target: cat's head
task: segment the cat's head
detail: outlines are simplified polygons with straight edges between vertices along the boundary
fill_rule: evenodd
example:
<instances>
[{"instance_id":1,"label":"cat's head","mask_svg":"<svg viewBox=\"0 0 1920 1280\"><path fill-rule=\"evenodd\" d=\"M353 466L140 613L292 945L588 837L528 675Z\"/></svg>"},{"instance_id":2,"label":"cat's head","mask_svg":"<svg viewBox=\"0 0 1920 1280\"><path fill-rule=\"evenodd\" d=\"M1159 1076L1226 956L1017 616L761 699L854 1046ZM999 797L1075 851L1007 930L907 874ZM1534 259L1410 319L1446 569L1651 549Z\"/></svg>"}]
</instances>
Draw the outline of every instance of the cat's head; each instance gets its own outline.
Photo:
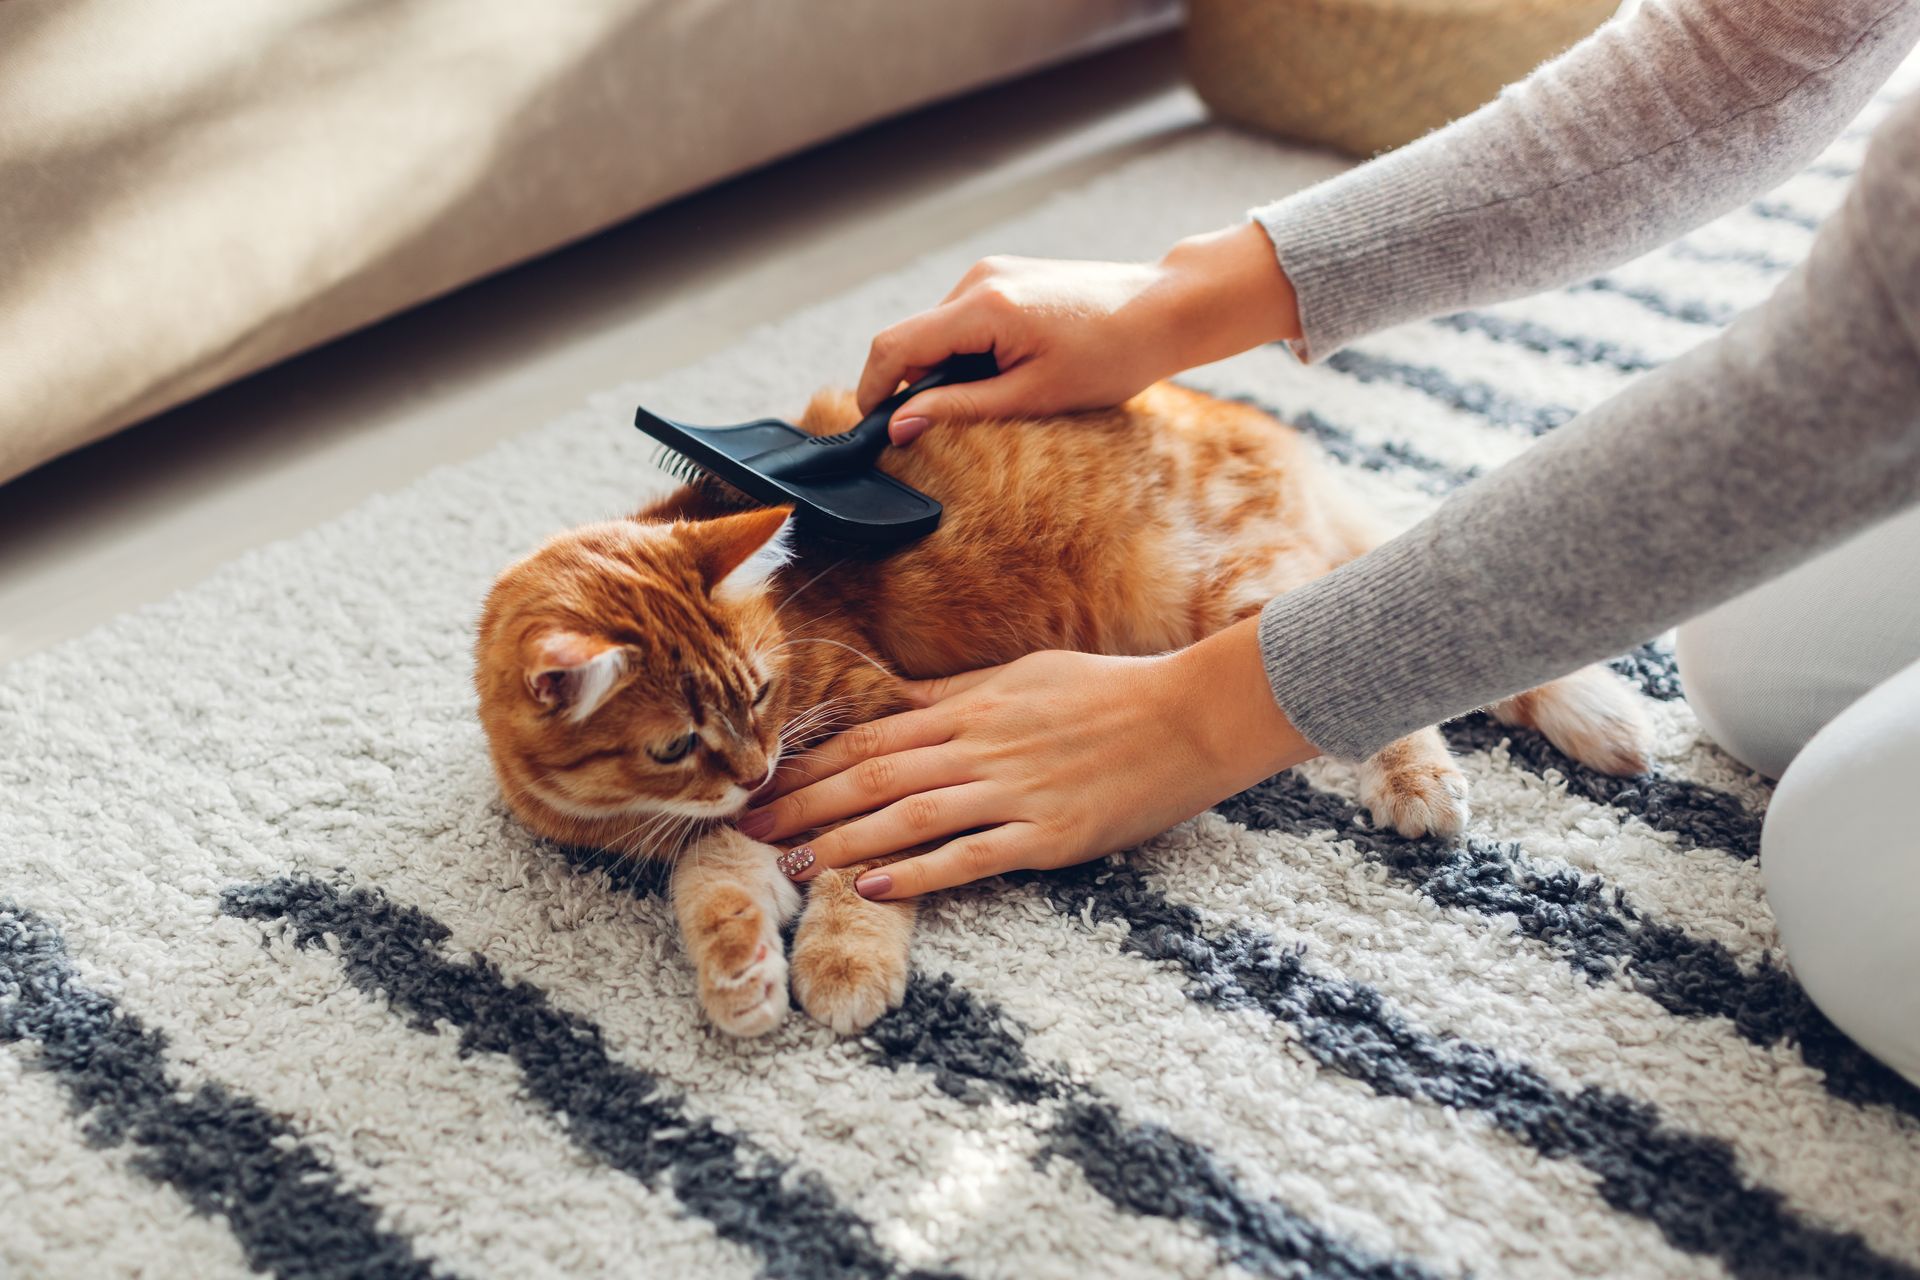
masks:
<instances>
[{"instance_id":1,"label":"cat's head","mask_svg":"<svg viewBox=\"0 0 1920 1280\"><path fill-rule=\"evenodd\" d=\"M658 836L677 819L730 817L771 773L778 753L778 721L770 712L779 671L777 622L766 584L787 555L788 508L775 508L699 521L613 521L564 532L506 570L494 585L480 620L475 675L482 721L501 786L515 813L542 835L565 842L600 843L610 828Z\"/></svg>"}]
</instances>

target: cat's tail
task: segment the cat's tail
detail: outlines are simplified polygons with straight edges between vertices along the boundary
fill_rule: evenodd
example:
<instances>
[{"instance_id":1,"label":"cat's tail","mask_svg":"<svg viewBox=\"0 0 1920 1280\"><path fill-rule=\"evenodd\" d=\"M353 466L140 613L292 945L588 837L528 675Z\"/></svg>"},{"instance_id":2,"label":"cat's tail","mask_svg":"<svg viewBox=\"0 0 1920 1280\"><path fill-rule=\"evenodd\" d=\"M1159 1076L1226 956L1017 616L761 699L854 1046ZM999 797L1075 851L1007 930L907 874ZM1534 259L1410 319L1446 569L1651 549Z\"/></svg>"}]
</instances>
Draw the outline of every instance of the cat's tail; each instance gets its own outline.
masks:
<instances>
[{"instance_id":1,"label":"cat's tail","mask_svg":"<svg viewBox=\"0 0 1920 1280\"><path fill-rule=\"evenodd\" d=\"M1571 674L1492 705L1488 711L1503 724L1536 729L1564 754L1595 770L1619 777L1646 773L1652 732L1636 697L1613 671L1590 665Z\"/></svg>"}]
</instances>

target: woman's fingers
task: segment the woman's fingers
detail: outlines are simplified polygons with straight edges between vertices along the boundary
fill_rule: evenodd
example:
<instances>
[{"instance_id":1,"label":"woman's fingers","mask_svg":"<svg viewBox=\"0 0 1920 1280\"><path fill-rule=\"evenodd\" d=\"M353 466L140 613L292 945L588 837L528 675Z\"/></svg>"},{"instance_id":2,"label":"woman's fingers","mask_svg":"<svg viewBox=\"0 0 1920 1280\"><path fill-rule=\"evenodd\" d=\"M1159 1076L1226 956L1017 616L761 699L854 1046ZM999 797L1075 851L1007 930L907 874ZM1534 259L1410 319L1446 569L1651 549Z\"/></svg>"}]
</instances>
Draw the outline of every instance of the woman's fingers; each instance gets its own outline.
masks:
<instances>
[{"instance_id":1,"label":"woman's fingers","mask_svg":"<svg viewBox=\"0 0 1920 1280\"><path fill-rule=\"evenodd\" d=\"M912 795L815 838L781 857L781 868L795 879L805 881L825 869L844 867L979 828L1003 818L1005 799L992 784L968 783Z\"/></svg>"},{"instance_id":2,"label":"woman's fingers","mask_svg":"<svg viewBox=\"0 0 1920 1280\"><path fill-rule=\"evenodd\" d=\"M930 368L957 352L990 350L995 340L983 317L964 302L949 302L902 321L880 332L873 340L855 395L862 413L869 412L898 388L912 370Z\"/></svg>"},{"instance_id":3,"label":"woman's fingers","mask_svg":"<svg viewBox=\"0 0 1920 1280\"><path fill-rule=\"evenodd\" d=\"M873 756L754 810L739 823L739 829L750 838L772 842L859 814L864 814L919 792L927 792L971 781L959 756L941 745Z\"/></svg>"},{"instance_id":4,"label":"woman's fingers","mask_svg":"<svg viewBox=\"0 0 1920 1280\"><path fill-rule=\"evenodd\" d=\"M902 860L863 874L855 883L860 895L876 901L917 897L927 892L959 886L985 877L1037 865L1033 860L1041 839L1038 827L1026 822L1012 822L963 836L927 853Z\"/></svg>"},{"instance_id":5,"label":"woman's fingers","mask_svg":"<svg viewBox=\"0 0 1920 1280\"><path fill-rule=\"evenodd\" d=\"M937 387L923 392L909 400L896 411L894 421L901 422L915 418L935 423L968 423L991 419L1014 418L1047 412L1058 406L1040 398L1044 391L1043 377L1033 363L1016 365L992 378Z\"/></svg>"},{"instance_id":6,"label":"woman's fingers","mask_svg":"<svg viewBox=\"0 0 1920 1280\"><path fill-rule=\"evenodd\" d=\"M861 760L940 744L952 737L950 716L925 708L917 708L852 727L811 750L779 763L773 785L755 801L756 808L766 808L779 799L835 776Z\"/></svg>"}]
</instances>

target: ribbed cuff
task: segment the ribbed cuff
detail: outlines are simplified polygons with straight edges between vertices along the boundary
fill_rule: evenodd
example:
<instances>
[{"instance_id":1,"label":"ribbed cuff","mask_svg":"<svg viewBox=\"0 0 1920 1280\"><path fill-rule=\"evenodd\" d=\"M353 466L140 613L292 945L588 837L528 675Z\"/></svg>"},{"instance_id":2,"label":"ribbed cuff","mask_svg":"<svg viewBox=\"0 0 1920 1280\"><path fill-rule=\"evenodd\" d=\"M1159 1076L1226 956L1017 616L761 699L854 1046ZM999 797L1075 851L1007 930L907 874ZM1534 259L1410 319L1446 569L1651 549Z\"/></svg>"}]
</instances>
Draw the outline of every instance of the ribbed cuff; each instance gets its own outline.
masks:
<instances>
[{"instance_id":1,"label":"ribbed cuff","mask_svg":"<svg viewBox=\"0 0 1920 1280\"><path fill-rule=\"evenodd\" d=\"M1359 336L1394 324L1455 309L1467 291L1471 252L1447 217L1451 204L1434 174L1444 171L1444 158L1430 145L1383 157L1275 203L1250 210L1249 217L1263 226L1296 293L1303 337L1289 345L1303 361L1320 360Z\"/></svg>"},{"instance_id":2,"label":"ribbed cuff","mask_svg":"<svg viewBox=\"0 0 1920 1280\"><path fill-rule=\"evenodd\" d=\"M1271 600L1261 611L1258 635L1265 669L1274 698L1298 731L1326 755L1351 760L1365 759L1389 743L1448 714L1432 710L1434 693L1445 697L1445 674L1458 665L1454 644L1436 620L1447 616L1449 590L1435 578L1433 561L1417 528L1326 576Z\"/></svg>"}]
</instances>

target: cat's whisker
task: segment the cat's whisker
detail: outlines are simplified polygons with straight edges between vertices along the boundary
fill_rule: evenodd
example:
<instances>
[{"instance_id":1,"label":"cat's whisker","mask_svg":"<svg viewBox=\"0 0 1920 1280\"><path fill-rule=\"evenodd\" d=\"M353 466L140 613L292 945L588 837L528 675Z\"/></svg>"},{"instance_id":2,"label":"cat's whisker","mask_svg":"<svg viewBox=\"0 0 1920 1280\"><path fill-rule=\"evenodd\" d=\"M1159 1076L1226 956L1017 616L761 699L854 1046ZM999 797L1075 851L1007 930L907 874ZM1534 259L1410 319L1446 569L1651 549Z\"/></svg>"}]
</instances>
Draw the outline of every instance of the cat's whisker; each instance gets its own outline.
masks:
<instances>
[{"instance_id":1,"label":"cat's whisker","mask_svg":"<svg viewBox=\"0 0 1920 1280\"><path fill-rule=\"evenodd\" d=\"M824 711L841 709L852 705L857 700L850 695L841 695L822 699L790 716L786 723L790 724L804 717Z\"/></svg>"},{"instance_id":2,"label":"cat's whisker","mask_svg":"<svg viewBox=\"0 0 1920 1280\"><path fill-rule=\"evenodd\" d=\"M780 613L809 588L845 563L846 559L842 558L813 576L789 594L774 611L773 618L777 620Z\"/></svg>"},{"instance_id":3,"label":"cat's whisker","mask_svg":"<svg viewBox=\"0 0 1920 1280\"><path fill-rule=\"evenodd\" d=\"M780 730L779 735L784 746L792 741L800 740L814 733L821 725L848 717L852 707L841 707L828 710L818 710L791 722Z\"/></svg>"},{"instance_id":4,"label":"cat's whisker","mask_svg":"<svg viewBox=\"0 0 1920 1280\"><path fill-rule=\"evenodd\" d=\"M798 751L807 749L812 745L822 742L857 722L850 719L845 721L829 721L809 730L805 736L798 737L789 745Z\"/></svg>"},{"instance_id":5,"label":"cat's whisker","mask_svg":"<svg viewBox=\"0 0 1920 1280\"><path fill-rule=\"evenodd\" d=\"M850 697L844 695L839 697L821 700L797 712L788 718L786 725L791 725L805 718L829 709L837 709L849 704L854 700Z\"/></svg>"},{"instance_id":6,"label":"cat's whisker","mask_svg":"<svg viewBox=\"0 0 1920 1280\"><path fill-rule=\"evenodd\" d=\"M746 647L751 650L757 648L769 632L778 627L780 615L800 597L809 588L846 562L843 558L822 570L786 596L775 608ZM838 612L845 606L835 606L825 617ZM820 619L816 618L802 624L804 626Z\"/></svg>"},{"instance_id":7,"label":"cat's whisker","mask_svg":"<svg viewBox=\"0 0 1920 1280\"><path fill-rule=\"evenodd\" d=\"M819 702L790 718L780 729L778 735L783 751L794 742L812 734L819 725L853 709L857 701L847 695Z\"/></svg>"},{"instance_id":8,"label":"cat's whisker","mask_svg":"<svg viewBox=\"0 0 1920 1280\"><path fill-rule=\"evenodd\" d=\"M666 819L674 815L656 813L645 817L629 827L613 840L608 841L608 846L627 858L638 860L643 856L638 846L642 842L651 838Z\"/></svg>"},{"instance_id":9,"label":"cat's whisker","mask_svg":"<svg viewBox=\"0 0 1920 1280\"><path fill-rule=\"evenodd\" d=\"M830 736L857 721L857 716L836 712L810 718L781 730L780 745L783 753Z\"/></svg>"},{"instance_id":10,"label":"cat's whisker","mask_svg":"<svg viewBox=\"0 0 1920 1280\"><path fill-rule=\"evenodd\" d=\"M842 603L809 618L789 628L788 632L798 632L819 624L844 612L846 605Z\"/></svg>"},{"instance_id":11,"label":"cat's whisker","mask_svg":"<svg viewBox=\"0 0 1920 1280\"><path fill-rule=\"evenodd\" d=\"M898 679L895 674L870 655L850 645L838 640L826 637L801 637L786 641L776 647L770 652L776 652L795 645L809 643L827 644L842 649L866 662L888 679Z\"/></svg>"}]
</instances>

